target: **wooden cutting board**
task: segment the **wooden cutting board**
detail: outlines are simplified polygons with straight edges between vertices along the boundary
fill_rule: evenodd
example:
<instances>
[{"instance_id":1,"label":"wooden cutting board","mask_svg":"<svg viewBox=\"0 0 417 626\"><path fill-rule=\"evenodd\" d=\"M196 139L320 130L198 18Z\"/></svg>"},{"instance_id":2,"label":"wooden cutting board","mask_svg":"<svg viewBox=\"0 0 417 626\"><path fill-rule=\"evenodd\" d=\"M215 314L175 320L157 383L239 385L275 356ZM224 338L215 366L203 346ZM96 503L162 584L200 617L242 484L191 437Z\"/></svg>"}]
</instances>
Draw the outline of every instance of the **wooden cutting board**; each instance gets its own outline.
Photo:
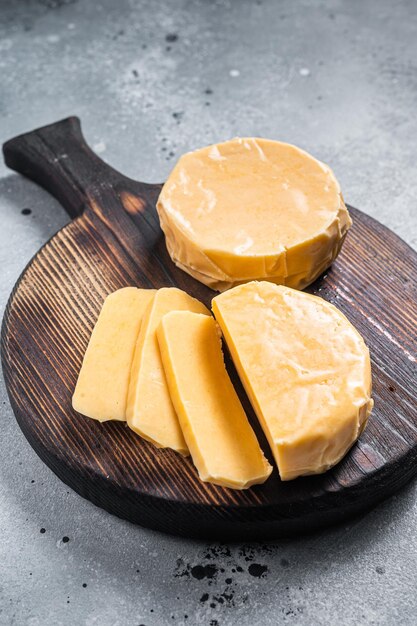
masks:
<instances>
[{"instance_id":1,"label":"wooden cutting board","mask_svg":"<svg viewBox=\"0 0 417 626\"><path fill-rule=\"evenodd\" d=\"M105 295L125 285L148 287L177 286L209 305L214 293L175 267L168 256L154 205L162 185L145 184L128 179L101 161L84 142L78 119L73 117L10 140L3 147L7 165L42 185L60 201L73 220L46 243L26 268L13 290L4 316L1 344L3 370L10 400L20 427L35 451L59 478L84 497L113 514L148 527L190 537L258 540L303 532L344 519L371 506L400 488L417 472L416 307L417 254L386 227L356 209L350 208L354 223L340 255L332 268L309 289L338 306L364 336L372 354L375 408L363 436L340 464L326 474L282 483L276 470L265 484L240 492L201 483L189 458L183 458L169 450L158 450L120 423L101 424L73 412L71 398L84 351ZM229 360L227 365L263 447L271 461L270 452Z\"/></svg>"}]
</instances>

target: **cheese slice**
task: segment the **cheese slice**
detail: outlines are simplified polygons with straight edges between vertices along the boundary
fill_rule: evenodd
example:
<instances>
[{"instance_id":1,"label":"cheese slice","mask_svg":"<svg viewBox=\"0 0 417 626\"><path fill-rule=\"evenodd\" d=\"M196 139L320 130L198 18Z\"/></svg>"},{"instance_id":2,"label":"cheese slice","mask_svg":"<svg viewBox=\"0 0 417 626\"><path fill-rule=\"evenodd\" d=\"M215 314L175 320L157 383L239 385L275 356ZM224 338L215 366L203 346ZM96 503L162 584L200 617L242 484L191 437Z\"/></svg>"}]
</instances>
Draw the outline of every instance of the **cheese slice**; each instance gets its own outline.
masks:
<instances>
[{"instance_id":1,"label":"cheese slice","mask_svg":"<svg viewBox=\"0 0 417 626\"><path fill-rule=\"evenodd\" d=\"M212 317L184 311L174 311L164 316L159 326L158 337L162 360L172 401L178 416L184 437L201 480L234 489L246 489L252 485L265 482L273 469L265 458L224 365L219 328Z\"/></svg>"},{"instance_id":2,"label":"cheese slice","mask_svg":"<svg viewBox=\"0 0 417 626\"><path fill-rule=\"evenodd\" d=\"M200 302L183 291L176 288L163 288L158 290L154 298L145 312L135 351L131 373L126 414L129 427L144 438L161 448L171 448L184 455L189 454L169 392L161 359L156 332L162 317L170 311L183 310L203 314L210 315L208 309Z\"/></svg>"},{"instance_id":3,"label":"cheese slice","mask_svg":"<svg viewBox=\"0 0 417 626\"><path fill-rule=\"evenodd\" d=\"M114 420L124 421L131 364L144 311L154 296L156 290L127 287L114 292L106 298L91 336L83 361L72 400L73 407L76 411L99 421Z\"/></svg>"},{"instance_id":4,"label":"cheese slice","mask_svg":"<svg viewBox=\"0 0 417 626\"><path fill-rule=\"evenodd\" d=\"M363 430L373 405L371 397L371 370L369 352L361 336L342 313L335 307L319 297L267 282L252 282L237 287L214 298L212 302L214 313L223 333L242 381L274 454L282 480L288 480L304 475L321 473L333 466L344 456Z\"/></svg>"},{"instance_id":5,"label":"cheese slice","mask_svg":"<svg viewBox=\"0 0 417 626\"><path fill-rule=\"evenodd\" d=\"M263 139L246 138L232 140L182 155L161 191L157 207L169 254L176 265L210 287L222 291L235 285L255 279L263 279L301 289L311 283L333 262L339 251L351 221L342 197L339 185L330 168L299 148L285 143Z\"/></svg>"}]
</instances>

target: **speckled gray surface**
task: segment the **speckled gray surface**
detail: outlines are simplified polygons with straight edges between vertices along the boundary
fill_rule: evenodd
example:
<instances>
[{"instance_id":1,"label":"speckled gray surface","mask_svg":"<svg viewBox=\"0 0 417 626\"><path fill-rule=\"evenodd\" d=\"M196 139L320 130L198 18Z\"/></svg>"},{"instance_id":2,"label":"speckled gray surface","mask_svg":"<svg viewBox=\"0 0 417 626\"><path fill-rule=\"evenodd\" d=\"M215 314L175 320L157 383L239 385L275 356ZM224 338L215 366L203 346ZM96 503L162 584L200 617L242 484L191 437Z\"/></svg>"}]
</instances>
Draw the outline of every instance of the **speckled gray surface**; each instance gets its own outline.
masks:
<instances>
[{"instance_id":1,"label":"speckled gray surface","mask_svg":"<svg viewBox=\"0 0 417 626\"><path fill-rule=\"evenodd\" d=\"M180 152L236 135L257 135L283 139L301 145L331 165L339 178L347 201L370 213L417 247L415 140L417 133L417 2L378 0L362 2L197 0L130 2L58 0L0 2L0 140L73 113L81 117L87 139L104 158L132 177L150 181L162 181ZM204 624L208 626L299 624L304 625L415 624L417 607L417 491L415 482L374 511L343 526L293 541L228 546L185 541L148 531L113 518L70 491L37 458L18 429L1 382L0 497L0 623L31 626ZM21 270L43 242L68 221L62 209L46 193L0 166L0 304L2 313L10 291Z\"/></svg>"}]
</instances>

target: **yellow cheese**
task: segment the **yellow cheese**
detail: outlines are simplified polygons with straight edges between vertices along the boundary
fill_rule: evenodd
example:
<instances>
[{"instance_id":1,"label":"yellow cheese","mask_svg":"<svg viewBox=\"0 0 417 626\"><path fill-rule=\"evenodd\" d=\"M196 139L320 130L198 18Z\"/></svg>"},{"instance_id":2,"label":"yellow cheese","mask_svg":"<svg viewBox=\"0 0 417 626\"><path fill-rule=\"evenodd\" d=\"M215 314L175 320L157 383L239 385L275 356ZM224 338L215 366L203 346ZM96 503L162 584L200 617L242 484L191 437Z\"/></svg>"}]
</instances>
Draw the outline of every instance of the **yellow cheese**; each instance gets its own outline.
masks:
<instances>
[{"instance_id":1,"label":"yellow cheese","mask_svg":"<svg viewBox=\"0 0 417 626\"><path fill-rule=\"evenodd\" d=\"M170 393L187 444L201 480L234 489L246 489L252 485L265 482L273 469L265 458L225 368L218 327L212 317L184 311L176 311L164 315L158 329L159 346Z\"/></svg>"},{"instance_id":2,"label":"yellow cheese","mask_svg":"<svg viewBox=\"0 0 417 626\"><path fill-rule=\"evenodd\" d=\"M171 448L184 455L189 453L170 396L161 360L156 331L162 317L170 311L183 310L209 315L208 309L200 302L179 289L173 288L161 288L157 293L145 312L133 359L126 414L128 424L130 428L147 440L162 448Z\"/></svg>"},{"instance_id":3,"label":"yellow cheese","mask_svg":"<svg viewBox=\"0 0 417 626\"><path fill-rule=\"evenodd\" d=\"M371 398L371 372L369 352L361 336L338 309L319 297L267 282L253 282L235 288L212 299L213 311L222 330L240 376L272 449L282 480L289 480L302 475L321 473L333 466L344 456L363 430L373 405Z\"/></svg>"},{"instance_id":4,"label":"yellow cheese","mask_svg":"<svg viewBox=\"0 0 417 626\"><path fill-rule=\"evenodd\" d=\"M351 221L343 200L338 182L330 168L295 146L271 140L247 138L236 139L188 153L181 157L162 189L157 205L161 226L165 234L168 251L175 264L210 287L221 291L234 285L256 279L263 279L301 289L311 283L333 262L339 251Z\"/></svg>"},{"instance_id":5,"label":"yellow cheese","mask_svg":"<svg viewBox=\"0 0 417 626\"><path fill-rule=\"evenodd\" d=\"M156 290L127 287L114 292L106 298L90 339L81 368L72 401L73 408L80 413L102 422L108 420L125 420L126 403L132 359L144 311L154 296Z\"/></svg>"}]
</instances>

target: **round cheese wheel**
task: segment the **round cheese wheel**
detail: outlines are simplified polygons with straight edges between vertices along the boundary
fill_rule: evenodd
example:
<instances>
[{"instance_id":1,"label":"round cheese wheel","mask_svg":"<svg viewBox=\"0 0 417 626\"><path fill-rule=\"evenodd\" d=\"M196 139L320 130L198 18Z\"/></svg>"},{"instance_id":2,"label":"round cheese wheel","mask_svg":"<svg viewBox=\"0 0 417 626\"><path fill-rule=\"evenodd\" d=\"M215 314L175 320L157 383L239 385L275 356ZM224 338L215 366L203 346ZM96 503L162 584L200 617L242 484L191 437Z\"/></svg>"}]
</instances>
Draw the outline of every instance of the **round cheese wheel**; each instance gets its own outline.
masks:
<instances>
[{"instance_id":1,"label":"round cheese wheel","mask_svg":"<svg viewBox=\"0 0 417 626\"><path fill-rule=\"evenodd\" d=\"M235 285L255 279L263 279L300 289L311 283L333 262L339 251L351 221L342 197L339 185L330 168L299 148L285 143L263 139L239 138L187 153L180 158L164 186L156 204L170 257L178 266L208 286L221 291Z\"/></svg>"}]
</instances>

